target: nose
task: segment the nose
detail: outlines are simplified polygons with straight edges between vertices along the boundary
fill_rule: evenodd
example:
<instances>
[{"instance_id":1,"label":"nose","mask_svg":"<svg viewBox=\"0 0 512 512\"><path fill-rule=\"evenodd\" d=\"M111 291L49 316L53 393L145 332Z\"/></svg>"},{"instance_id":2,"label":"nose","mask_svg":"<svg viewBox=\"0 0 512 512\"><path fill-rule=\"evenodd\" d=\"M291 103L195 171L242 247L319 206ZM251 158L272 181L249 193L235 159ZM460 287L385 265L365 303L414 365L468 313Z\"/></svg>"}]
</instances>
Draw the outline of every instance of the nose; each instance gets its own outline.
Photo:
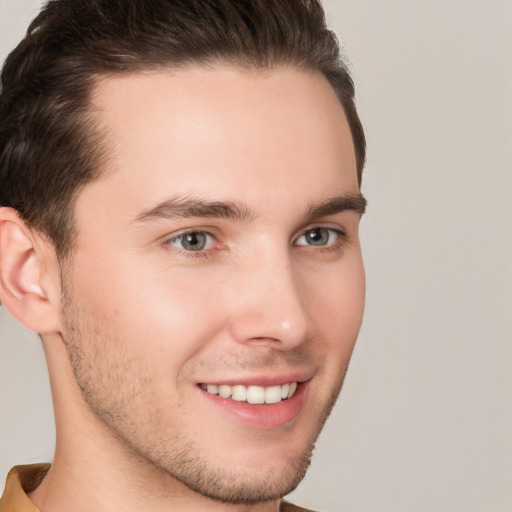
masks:
<instances>
[{"instance_id":1,"label":"nose","mask_svg":"<svg viewBox=\"0 0 512 512\"><path fill-rule=\"evenodd\" d=\"M236 282L235 298L236 304L231 326L233 337L238 343L261 346L270 346L284 350L293 348L313 337L315 333L314 323L307 306L307 285L300 278L299 272L293 266L288 253L277 256L269 254L260 254L256 260L243 266Z\"/></svg>"}]
</instances>

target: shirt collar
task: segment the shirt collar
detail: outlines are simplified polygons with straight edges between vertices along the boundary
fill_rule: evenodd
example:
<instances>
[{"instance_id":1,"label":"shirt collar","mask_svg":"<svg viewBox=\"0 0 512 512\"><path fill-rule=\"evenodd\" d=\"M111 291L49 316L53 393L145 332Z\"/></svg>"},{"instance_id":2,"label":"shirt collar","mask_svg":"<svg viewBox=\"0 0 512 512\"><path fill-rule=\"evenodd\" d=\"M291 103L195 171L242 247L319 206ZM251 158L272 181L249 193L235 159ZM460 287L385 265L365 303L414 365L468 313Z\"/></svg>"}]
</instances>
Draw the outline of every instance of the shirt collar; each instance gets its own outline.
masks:
<instances>
[{"instance_id":1,"label":"shirt collar","mask_svg":"<svg viewBox=\"0 0 512 512\"><path fill-rule=\"evenodd\" d=\"M0 512L40 512L26 495L35 489L39 485L50 468L50 464L32 464L23 466L16 466L9 472L3 496L0 500Z\"/></svg>"}]
</instances>

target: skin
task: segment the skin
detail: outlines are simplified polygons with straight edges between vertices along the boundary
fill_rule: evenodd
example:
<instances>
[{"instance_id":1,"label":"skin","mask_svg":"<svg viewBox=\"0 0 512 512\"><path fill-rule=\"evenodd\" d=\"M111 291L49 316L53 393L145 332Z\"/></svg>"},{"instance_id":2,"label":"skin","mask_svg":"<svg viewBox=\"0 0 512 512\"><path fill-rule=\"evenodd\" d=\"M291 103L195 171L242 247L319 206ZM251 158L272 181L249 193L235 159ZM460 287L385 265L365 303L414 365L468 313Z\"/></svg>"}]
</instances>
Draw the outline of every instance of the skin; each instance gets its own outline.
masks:
<instances>
[{"instance_id":1,"label":"skin","mask_svg":"<svg viewBox=\"0 0 512 512\"><path fill-rule=\"evenodd\" d=\"M280 497L294 488L304 475L316 439L339 393L361 322L364 302L364 273L358 235L361 212L357 208L320 210L332 197L359 199L354 150L345 114L333 90L321 75L283 67L264 72L218 66L101 78L94 91L93 104L109 155L103 176L80 191L75 208L77 239L73 256L61 269L49 244L4 212L4 240L14 224L33 246L33 265L19 280L19 289L37 297L14 314L43 335L56 413L57 445L53 468L31 498L42 511L57 512L63 510L277 511ZM198 383L262 381L277 376L307 380L303 409L292 420L272 429L247 425L210 402ZM190 202L236 205L235 214L227 216L190 210ZM180 236L184 231L198 233L207 243L203 250L191 251ZM170 215L168 206L181 204L180 216ZM4 275L3 302L10 302L7 281ZM24 310L43 308L47 313L31 316ZM324 237L325 244L314 245L310 235Z\"/></svg>"}]
</instances>

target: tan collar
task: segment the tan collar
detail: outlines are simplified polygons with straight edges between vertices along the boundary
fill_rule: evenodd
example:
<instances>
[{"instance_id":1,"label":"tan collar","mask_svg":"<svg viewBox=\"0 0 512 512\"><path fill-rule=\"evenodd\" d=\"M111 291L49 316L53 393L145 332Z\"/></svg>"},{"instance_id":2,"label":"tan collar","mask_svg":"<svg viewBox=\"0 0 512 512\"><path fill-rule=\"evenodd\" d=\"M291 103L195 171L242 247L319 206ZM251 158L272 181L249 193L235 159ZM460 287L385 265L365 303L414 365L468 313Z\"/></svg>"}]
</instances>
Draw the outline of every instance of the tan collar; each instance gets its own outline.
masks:
<instances>
[{"instance_id":1,"label":"tan collar","mask_svg":"<svg viewBox=\"0 0 512 512\"><path fill-rule=\"evenodd\" d=\"M0 512L40 512L28 498L27 494L35 489L39 485L50 468L50 464L31 464L33 465L16 466L9 472L3 496L0 500Z\"/></svg>"}]
</instances>

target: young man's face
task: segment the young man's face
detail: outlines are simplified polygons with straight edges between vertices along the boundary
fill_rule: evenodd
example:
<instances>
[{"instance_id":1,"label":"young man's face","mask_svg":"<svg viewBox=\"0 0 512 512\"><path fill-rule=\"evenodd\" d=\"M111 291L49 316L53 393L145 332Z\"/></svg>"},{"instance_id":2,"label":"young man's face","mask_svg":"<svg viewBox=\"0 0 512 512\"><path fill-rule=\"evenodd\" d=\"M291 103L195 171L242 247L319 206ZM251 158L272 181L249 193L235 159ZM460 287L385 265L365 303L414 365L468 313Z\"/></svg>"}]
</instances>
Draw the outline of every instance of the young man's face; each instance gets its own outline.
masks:
<instances>
[{"instance_id":1,"label":"young man's face","mask_svg":"<svg viewBox=\"0 0 512 512\"><path fill-rule=\"evenodd\" d=\"M94 415L88 420L105 424L106 437L120 438L128 450L201 494L232 502L252 502L276 498L290 491L303 477L315 440L340 390L362 317L364 297L364 275L358 236L361 205L355 159L348 123L333 90L322 76L285 68L259 72L220 67L105 78L96 88L93 102L109 153L104 176L83 189L77 200L75 214L78 237L74 255L64 270L64 327L62 332L79 386Z\"/></svg>"}]
</instances>

